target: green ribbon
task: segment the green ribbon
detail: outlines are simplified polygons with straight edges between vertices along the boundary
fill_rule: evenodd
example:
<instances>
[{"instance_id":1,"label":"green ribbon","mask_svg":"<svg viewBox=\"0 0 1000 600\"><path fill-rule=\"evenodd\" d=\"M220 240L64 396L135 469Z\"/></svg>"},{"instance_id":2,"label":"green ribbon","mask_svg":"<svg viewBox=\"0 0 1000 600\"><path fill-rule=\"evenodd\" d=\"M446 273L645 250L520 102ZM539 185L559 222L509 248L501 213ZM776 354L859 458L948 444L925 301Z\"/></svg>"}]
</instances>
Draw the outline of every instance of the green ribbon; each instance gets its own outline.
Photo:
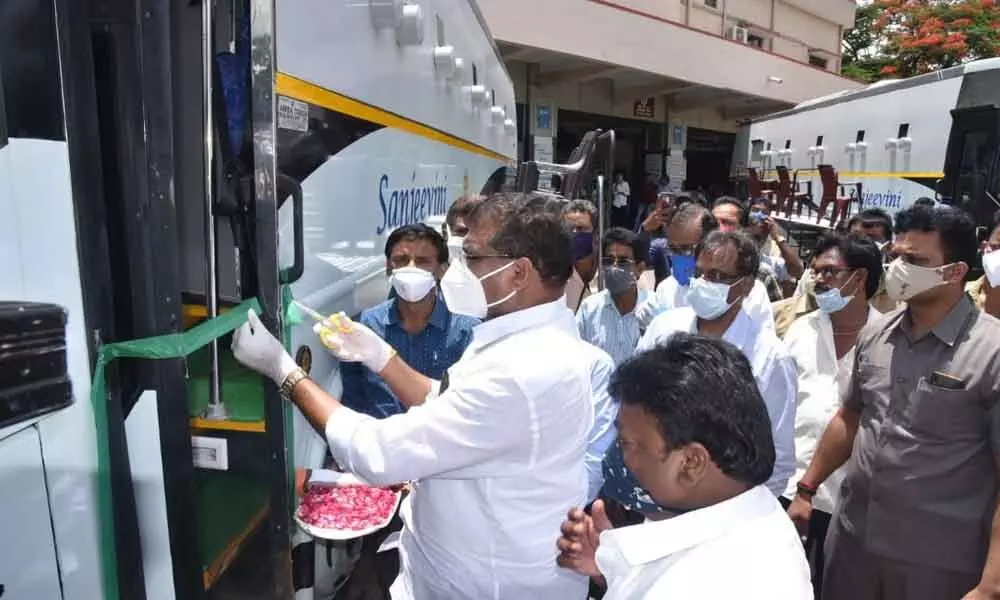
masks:
<instances>
[{"instance_id":1,"label":"green ribbon","mask_svg":"<svg viewBox=\"0 0 1000 600\"><path fill-rule=\"evenodd\" d=\"M204 322L182 333L175 333L135 340L118 342L101 346L95 366L90 398L94 414L97 435L98 457L98 499L104 583L106 600L119 600L116 552L115 519L110 472L110 457L107 384L105 373L107 365L119 358L135 358L156 360L182 358L202 348L211 342L231 332L245 323L249 308L260 313L260 302L256 298L245 301L221 316Z\"/></svg>"}]
</instances>

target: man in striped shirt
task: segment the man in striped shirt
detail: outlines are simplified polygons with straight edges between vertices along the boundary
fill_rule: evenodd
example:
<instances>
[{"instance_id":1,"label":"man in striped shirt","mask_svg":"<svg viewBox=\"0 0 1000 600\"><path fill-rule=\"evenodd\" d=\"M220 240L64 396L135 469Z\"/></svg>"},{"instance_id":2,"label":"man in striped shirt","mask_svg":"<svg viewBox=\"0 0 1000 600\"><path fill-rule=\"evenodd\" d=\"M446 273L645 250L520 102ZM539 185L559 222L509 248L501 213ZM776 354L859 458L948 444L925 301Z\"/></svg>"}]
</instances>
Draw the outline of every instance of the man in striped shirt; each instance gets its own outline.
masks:
<instances>
[{"instance_id":1,"label":"man in striped shirt","mask_svg":"<svg viewBox=\"0 0 1000 600\"><path fill-rule=\"evenodd\" d=\"M576 316L577 325L582 339L600 348L609 354L617 366L633 354L641 333L639 323L635 315L635 309L650 293L637 288L637 278L645 268L643 260L647 253L646 245L638 235L626 229L617 227L608 231L603 238L603 258L601 268L606 289L584 299Z\"/></svg>"}]
</instances>

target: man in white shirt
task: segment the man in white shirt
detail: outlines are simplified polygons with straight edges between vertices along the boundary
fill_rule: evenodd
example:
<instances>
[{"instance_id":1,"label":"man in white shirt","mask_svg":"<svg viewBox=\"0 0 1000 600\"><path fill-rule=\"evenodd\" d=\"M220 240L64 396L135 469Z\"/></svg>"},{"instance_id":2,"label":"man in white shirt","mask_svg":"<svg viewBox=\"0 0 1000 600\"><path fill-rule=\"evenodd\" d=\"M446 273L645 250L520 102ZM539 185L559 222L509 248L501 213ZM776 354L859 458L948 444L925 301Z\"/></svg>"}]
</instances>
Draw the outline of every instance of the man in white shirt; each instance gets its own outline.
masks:
<instances>
[{"instance_id":1,"label":"man in white shirt","mask_svg":"<svg viewBox=\"0 0 1000 600\"><path fill-rule=\"evenodd\" d=\"M818 598L822 587L824 556L823 547L842 481L842 470L835 471L817 490L799 489L798 482L803 478L824 430L839 408L841 395L848 390L853 369L855 344L862 328L878 319L882 315L869 303L878 290L883 271L881 253L875 243L864 237L830 232L820 237L816 242L812 270L815 276L814 295L820 310L800 317L789 327L784 341L795 361L798 373L798 392L795 427L796 474L789 482L782 501L786 508L795 497L802 494L812 498L812 519L802 529L815 592Z\"/></svg>"},{"instance_id":2,"label":"man in white shirt","mask_svg":"<svg viewBox=\"0 0 1000 600\"><path fill-rule=\"evenodd\" d=\"M679 332L695 333L720 338L731 343L744 352L752 366L757 385L766 405L771 424L776 453L774 471L766 486L778 497L782 494L795 469L794 430L797 389L797 374L794 360L772 330L761 326L750 317L742 303L756 280L759 257L757 247L751 238L740 232L714 232L698 248L696 278L692 282L689 297L690 306L676 308L658 316L649 327L637 346L639 352L661 344Z\"/></svg>"},{"instance_id":3,"label":"man in white shirt","mask_svg":"<svg viewBox=\"0 0 1000 600\"><path fill-rule=\"evenodd\" d=\"M612 381L611 393L621 404L618 422L626 463L656 502L681 514L675 517L616 529L607 521L602 500L594 503L591 517L578 508L571 511L557 543L560 551L559 564L607 583L606 600L716 599L765 600L811 600L813 596L801 541L774 496L762 485L770 477L775 458L765 405L756 387L749 362L739 350L718 339L679 334L662 346L642 353L619 368Z\"/></svg>"},{"instance_id":4,"label":"man in white shirt","mask_svg":"<svg viewBox=\"0 0 1000 600\"><path fill-rule=\"evenodd\" d=\"M440 383L430 380L406 365L387 344L368 329L341 316L330 317L319 329L324 343L342 359L361 362L381 376L409 411L379 421L350 410L313 383L254 316L233 337L234 354L240 362L270 377L326 437L336 463L375 485L416 482L400 511L404 523L400 541L401 572L390 591L393 600L480 600L578 598L585 594L587 579L557 568L552 540L567 509L586 501L587 481L585 452L594 419L588 368L580 360L580 342L571 313L564 308L563 289L571 273L570 239L561 215L528 206L520 194L498 194L484 201L466 218L470 229L464 241L465 261L454 261L441 281L441 290L452 312L486 319L474 329L472 344Z\"/></svg>"},{"instance_id":5,"label":"man in white shirt","mask_svg":"<svg viewBox=\"0 0 1000 600\"><path fill-rule=\"evenodd\" d=\"M635 313L642 326L648 326L657 315L677 307L689 306L688 297L689 285L695 270L695 251L698 245L705 237L718 228L718 223L712 213L698 203L688 203L680 207L670 218L666 225L667 251L671 265L671 274L657 286L655 294L642 303ZM762 283L755 281L743 304L744 308L753 321L773 330L774 322L767 291Z\"/></svg>"}]
</instances>

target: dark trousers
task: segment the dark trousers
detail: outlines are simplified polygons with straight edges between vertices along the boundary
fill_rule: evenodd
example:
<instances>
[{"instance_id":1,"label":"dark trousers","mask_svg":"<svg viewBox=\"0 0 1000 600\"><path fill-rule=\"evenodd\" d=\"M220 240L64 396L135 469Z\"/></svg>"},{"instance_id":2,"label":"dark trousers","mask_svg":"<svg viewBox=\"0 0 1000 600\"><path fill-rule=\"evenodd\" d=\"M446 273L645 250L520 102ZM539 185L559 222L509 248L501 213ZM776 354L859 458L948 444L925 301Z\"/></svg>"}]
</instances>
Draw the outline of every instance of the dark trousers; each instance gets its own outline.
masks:
<instances>
[{"instance_id":1,"label":"dark trousers","mask_svg":"<svg viewBox=\"0 0 1000 600\"><path fill-rule=\"evenodd\" d=\"M611 226L630 228L632 221L631 212L628 206L623 207L613 207L611 215Z\"/></svg>"},{"instance_id":2,"label":"dark trousers","mask_svg":"<svg viewBox=\"0 0 1000 600\"><path fill-rule=\"evenodd\" d=\"M979 583L979 573L963 573L908 563L879 556L867 551L863 543L853 535L844 530L834 517L827 536L825 576L821 600L960 600Z\"/></svg>"},{"instance_id":3,"label":"dark trousers","mask_svg":"<svg viewBox=\"0 0 1000 600\"><path fill-rule=\"evenodd\" d=\"M818 510L813 510L806 539L803 543L805 552L810 569L815 598L819 599L824 577L825 554L824 550L825 542L831 520L831 514ZM779 497L779 502L787 510L791 502L783 497Z\"/></svg>"}]
</instances>

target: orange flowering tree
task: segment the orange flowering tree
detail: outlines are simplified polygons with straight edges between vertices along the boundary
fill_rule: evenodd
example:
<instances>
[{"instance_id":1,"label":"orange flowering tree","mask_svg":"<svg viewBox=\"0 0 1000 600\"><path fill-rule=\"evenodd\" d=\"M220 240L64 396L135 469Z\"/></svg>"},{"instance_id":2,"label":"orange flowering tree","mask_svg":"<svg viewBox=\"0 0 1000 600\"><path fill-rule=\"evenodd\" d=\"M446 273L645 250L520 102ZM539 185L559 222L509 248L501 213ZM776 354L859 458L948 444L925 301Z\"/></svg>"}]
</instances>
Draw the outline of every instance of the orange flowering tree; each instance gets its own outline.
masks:
<instances>
[{"instance_id":1,"label":"orange flowering tree","mask_svg":"<svg viewBox=\"0 0 1000 600\"><path fill-rule=\"evenodd\" d=\"M844 36L844 74L869 81L889 77L908 77L982 58L1000 56L1000 3L996 0L874 0L870 4L859 7L855 28Z\"/></svg>"}]
</instances>

